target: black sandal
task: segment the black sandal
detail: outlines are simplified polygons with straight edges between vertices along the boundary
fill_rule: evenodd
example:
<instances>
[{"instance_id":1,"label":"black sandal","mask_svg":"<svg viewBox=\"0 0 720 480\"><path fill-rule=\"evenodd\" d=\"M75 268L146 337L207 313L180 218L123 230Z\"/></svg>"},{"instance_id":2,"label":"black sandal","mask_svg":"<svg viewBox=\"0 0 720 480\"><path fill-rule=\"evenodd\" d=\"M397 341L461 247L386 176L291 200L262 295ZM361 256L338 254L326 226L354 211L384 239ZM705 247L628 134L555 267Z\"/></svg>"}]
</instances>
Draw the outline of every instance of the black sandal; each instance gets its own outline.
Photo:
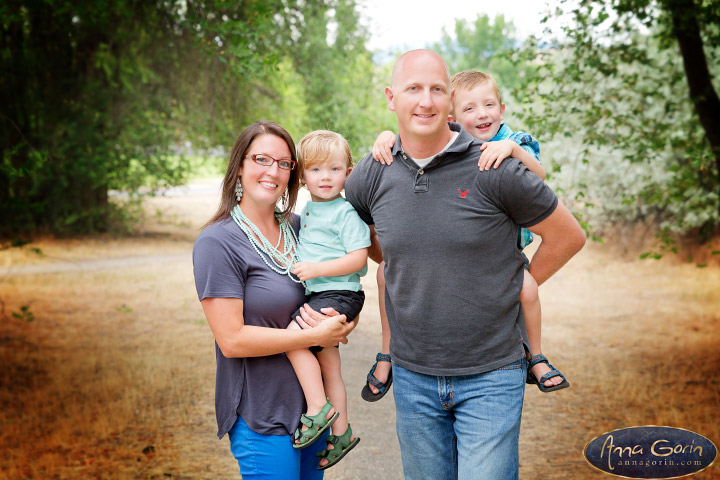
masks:
<instances>
[{"instance_id":1,"label":"black sandal","mask_svg":"<svg viewBox=\"0 0 720 480\"><path fill-rule=\"evenodd\" d=\"M363 399L369 402L374 402L380 400L387 392L392 384L393 379L392 376L392 370L390 370L387 381L384 384L373 375L377 366L377 363L381 361L391 362L391 355L379 353L376 356L376 361L367 376L367 383L363 388L361 394ZM369 383L376 387L380 391L375 395L370 388Z\"/></svg>"},{"instance_id":2,"label":"black sandal","mask_svg":"<svg viewBox=\"0 0 720 480\"><path fill-rule=\"evenodd\" d=\"M542 392L547 393L569 387L570 385L563 374L552 365L543 354L539 354L532 357L528 367L526 384L536 384ZM530 370L533 367L540 363L546 363L551 370L545 374L538 380ZM559 384L548 387L544 385L544 382L551 378L557 376L561 377L563 381Z\"/></svg>"}]
</instances>

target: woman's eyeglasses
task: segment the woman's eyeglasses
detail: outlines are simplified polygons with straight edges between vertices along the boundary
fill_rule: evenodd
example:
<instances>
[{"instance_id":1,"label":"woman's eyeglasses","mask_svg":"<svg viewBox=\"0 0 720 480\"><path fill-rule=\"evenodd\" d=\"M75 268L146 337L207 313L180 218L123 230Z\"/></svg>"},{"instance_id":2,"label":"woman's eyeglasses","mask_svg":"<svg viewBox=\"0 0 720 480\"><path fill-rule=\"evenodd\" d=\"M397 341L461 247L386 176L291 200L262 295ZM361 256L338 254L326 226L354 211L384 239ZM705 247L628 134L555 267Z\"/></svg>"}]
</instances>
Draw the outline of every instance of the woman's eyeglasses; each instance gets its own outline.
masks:
<instances>
[{"instance_id":1,"label":"woman's eyeglasses","mask_svg":"<svg viewBox=\"0 0 720 480\"><path fill-rule=\"evenodd\" d=\"M296 162L292 160L288 159L276 159L266 154L252 154L245 157L246 158L250 158L256 163L263 166L269 167L275 162L277 162L279 168L287 170L294 170L296 166Z\"/></svg>"}]
</instances>

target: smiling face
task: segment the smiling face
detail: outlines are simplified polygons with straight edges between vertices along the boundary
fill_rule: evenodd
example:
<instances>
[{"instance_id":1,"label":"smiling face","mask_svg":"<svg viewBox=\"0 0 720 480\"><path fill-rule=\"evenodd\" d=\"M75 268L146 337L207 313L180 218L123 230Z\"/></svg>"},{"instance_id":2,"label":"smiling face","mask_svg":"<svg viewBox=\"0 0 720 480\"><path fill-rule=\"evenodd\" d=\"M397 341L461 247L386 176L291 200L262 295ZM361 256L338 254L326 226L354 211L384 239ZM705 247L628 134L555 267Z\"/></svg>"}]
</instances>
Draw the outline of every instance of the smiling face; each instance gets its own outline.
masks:
<instances>
[{"instance_id":1,"label":"smiling face","mask_svg":"<svg viewBox=\"0 0 720 480\"><path fill-rule=\"evenodd\" d=\"M402 141L420 139L442 135L448 132L447 119L450 108L451 95L448 72L444 62L441 57L433 52L422 50L407 53L399 59L393 72L392 86L387 88L385 92L388 103L388 108L396 113L398 121L398 130Z\"/></svg>"},{"instance_id":2,"label":"smiling face","mask_svg":"<svg viewBox=\"0 0 720 480\"><path fill-rule=\"evenodd\" d=\"M277 160L292 158L288 144L280 137L266 133L255 138L248 148L244 161L238 172L243 189L243 195L239 206L244 210L248 209L267 208L273 209L285 191L291 174L291 170L279 169L277 161L269 166L259 165L249 157L253 154L265 154Z\"/></svg>"},{"instance_id":3,"label":"smiling face","mask_svg":"<svg viewBox=\"0 0 720 480\"><path fill-rule=\"evenodd\" d=\"M501 103L491 82L487 81L468 89L456 89L453 101L453 111L456 121L461 124L466 131L478 139L488 141L492 139L500 129L503 119L505 105Z\"/></svg>"},{"instance_id":4,"label":"smiling face","mask_svg":"<svg viewBox=\"0 0 720 480\"><path fill-rule=\"evenodd\" d=\"M345 182L352 168L348 166L348 161L347 156L344 151L337 148L328 159L322 162L314 163L304 168L302 175L302 180L306 185L311 195L312 202L325 202L339 198Z\"/></svg>"}]
</instances>

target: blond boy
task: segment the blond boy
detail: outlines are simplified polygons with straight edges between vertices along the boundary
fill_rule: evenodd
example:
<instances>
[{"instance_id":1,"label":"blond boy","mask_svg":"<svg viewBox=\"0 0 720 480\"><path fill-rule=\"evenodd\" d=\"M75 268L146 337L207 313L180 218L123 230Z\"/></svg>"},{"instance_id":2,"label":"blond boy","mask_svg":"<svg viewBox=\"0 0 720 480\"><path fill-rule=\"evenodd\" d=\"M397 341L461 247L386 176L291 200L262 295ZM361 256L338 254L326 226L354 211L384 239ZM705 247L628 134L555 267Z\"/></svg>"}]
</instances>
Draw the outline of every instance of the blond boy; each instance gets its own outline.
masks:
<instances>
[{"instance_id":1,"label":"blond boy","mask_svg":"<svg viewBox=\"0 0 720 480\"><path fill-rule=\"evenodd\" d=\"M341 194L353 164L349 145L341 135L331 131L319 130L307 134L298 144L298 158L300 179L312 196L302 211L298 249L300 261L293 266L293 273L305 283L309 306L319 311L320 307L331 307L351 321L359 315L365 300L359 278L367 272L367 251L370 244L369 229ZM320 440L329 428L333 433L327 437L327 449L318 454L322 457L319 469L325 469L334 465L361 440L354 436L348 421L347 396L341 373L341 362L338 346L329 348L315 347L286 352L305 394L308 411L300 417L300 425L294 436L294 448L305 448ZM287 327L294 330L301 327L295 320ZM294 320L299 313L299 309L291 316Z\"/></svg>"}]
</instances>

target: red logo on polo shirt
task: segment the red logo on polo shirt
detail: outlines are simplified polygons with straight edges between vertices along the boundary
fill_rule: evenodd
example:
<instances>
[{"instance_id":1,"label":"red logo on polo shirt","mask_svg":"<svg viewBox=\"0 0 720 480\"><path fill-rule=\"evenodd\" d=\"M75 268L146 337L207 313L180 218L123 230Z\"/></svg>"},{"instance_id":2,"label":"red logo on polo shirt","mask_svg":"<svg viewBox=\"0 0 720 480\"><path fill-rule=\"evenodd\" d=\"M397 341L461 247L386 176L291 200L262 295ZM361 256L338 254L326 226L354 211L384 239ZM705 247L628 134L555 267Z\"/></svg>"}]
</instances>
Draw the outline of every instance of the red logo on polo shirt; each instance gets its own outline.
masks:
<instances>
[{"instance_id":1,"label":"red logo on polo shirt","mask_svg":"<svg viewBox=\"0 0 720 480\"><path fill-rule=\"evenodd\" d=\"M466 194L467 196L468 190L462 191L463 190L458 190L461 197L461 198L465 198Z\"/></svg>"}]
</instances>

